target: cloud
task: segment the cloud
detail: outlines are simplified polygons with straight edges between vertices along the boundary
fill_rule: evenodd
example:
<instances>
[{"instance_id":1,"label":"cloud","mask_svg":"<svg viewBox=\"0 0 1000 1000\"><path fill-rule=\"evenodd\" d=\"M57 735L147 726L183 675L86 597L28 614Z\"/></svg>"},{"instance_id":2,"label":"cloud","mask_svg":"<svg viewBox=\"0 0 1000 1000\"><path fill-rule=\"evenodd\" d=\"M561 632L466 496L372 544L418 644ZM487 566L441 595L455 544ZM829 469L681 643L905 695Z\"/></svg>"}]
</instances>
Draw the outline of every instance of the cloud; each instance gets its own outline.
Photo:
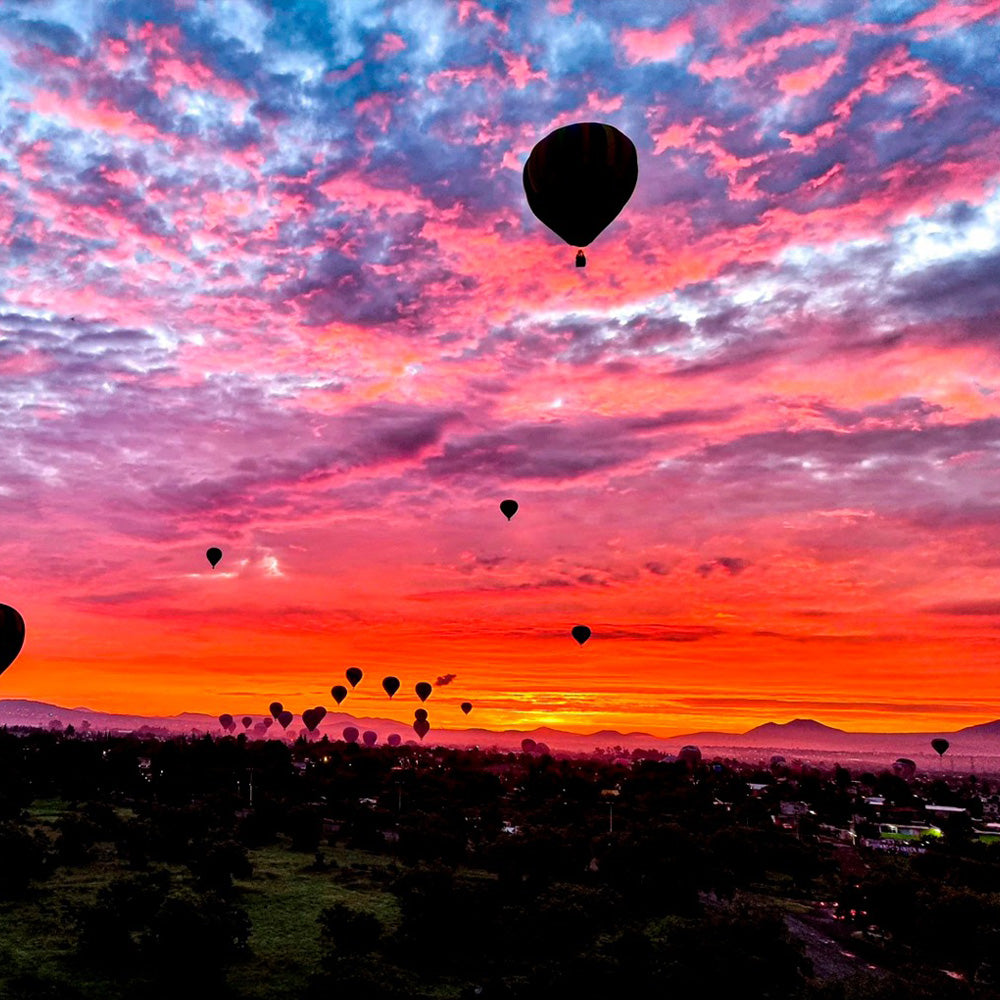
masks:
<instances>
[{"instance_id":1,"label":"cloud","mask_svg":"<svg viewBox=\"0 0 1000 1000\"><path fill-rule=\"evenodd\" d=\"M435 682L435 686L438 687L445 686L451 683L457 678L457 674L449 673L438 677Z\"/></svg>"},{"instance_id":2,"label":"cloud","mask_svg":"<svg viewBox=\"0 0 1000 1000\"><path fill-rule=\"evenodd\" d=\"M721 556L697 566L696 571L703 577L708 577L717 569L723 570L731 576L739 575L750 565L749 561L738 557Z\"/></svg>"}]
</instances>

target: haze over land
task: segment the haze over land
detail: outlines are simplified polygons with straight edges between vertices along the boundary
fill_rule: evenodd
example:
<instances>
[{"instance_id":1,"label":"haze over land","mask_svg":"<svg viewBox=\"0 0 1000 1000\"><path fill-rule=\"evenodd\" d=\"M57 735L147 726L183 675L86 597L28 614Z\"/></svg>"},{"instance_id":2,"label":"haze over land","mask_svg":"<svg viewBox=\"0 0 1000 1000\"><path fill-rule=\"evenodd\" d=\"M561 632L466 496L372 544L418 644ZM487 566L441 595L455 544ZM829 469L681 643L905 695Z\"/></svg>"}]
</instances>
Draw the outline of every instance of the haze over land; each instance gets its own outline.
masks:
<instances>
[{"instance_id":1,"label":"haze over land","mask_svg":"<svg viewBox=\"0 0 1000 1000\"><path fill-rule=\"evenodd\" d=\"M693 733L715 726L740 733L764 719L819 718L842 730L950 732L1000 715L1000 353L1000 83L998 6L993 2L679 3L555 0L545 5L435 2L147 4L8 4L0 16L0 505L0 599L25 615L27 643L0 681L0 696L161 717L185 711L258 715L272 699L331 708L330 689L355 664L367 677L343 708L364 719L387 711L377 681L395 673L406 687L450 673L458 678L428 703L432 728ZM589 249L586 269L528 211L520 172L533 144L553 128L575 121L609 121L631 136L639 153L639 187L621 216ZM505 496L521 503L511 522L497 510ZM594 631L582 647L569 634L581 622ZM214 571L204 557L209 545L224 552Z\"/></svg>"}]
</instances>

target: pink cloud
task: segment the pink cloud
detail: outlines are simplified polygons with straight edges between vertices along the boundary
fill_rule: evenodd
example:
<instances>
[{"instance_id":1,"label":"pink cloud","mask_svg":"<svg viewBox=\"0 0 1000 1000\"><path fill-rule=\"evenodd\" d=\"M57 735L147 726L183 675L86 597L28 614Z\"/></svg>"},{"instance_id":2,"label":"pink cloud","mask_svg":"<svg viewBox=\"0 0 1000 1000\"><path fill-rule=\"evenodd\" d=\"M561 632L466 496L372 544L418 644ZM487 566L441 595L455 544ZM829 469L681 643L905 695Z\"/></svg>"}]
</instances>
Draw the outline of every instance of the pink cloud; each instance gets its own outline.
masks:
<instances>
[{"instance_id":1,"label":"pink cloud","mask_svg":"<svg viewBox=\"0 0 1000 1000\"><path fill-rule=\"evenodd\" d=\"M679 55L682 48L694 41L694 17L690 15L672 22L669 26L660 30L638 29L626 29L621 32L619 38L625 50L626 59L631 63L672 61Z\"/></svg>"}]
</instances>

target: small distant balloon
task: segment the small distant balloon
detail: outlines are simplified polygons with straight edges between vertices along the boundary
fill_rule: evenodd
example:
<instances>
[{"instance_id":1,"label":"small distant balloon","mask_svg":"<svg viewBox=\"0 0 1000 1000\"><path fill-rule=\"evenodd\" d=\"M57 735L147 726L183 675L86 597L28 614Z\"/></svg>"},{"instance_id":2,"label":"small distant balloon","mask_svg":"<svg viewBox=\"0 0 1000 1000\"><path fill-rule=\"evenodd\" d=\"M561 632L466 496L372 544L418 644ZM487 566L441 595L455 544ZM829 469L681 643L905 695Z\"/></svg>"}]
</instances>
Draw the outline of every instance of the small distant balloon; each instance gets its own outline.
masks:
<instances>
[{"instance_id":1,"label":"small distant balloon","mask_svg":"<svg viewBox=\"0 0 1000 1000\"><path fill-rule=\"evenodd\" d=\"M216 547L211 547L206 552L206 556L213 569L220 561L222 557L222 550Z\"/></svg>"},{"instance_id":2,"label":"small distant balloon","mask_svg":"<svg viewBox=\"0 0 1000 1000\"><path fill-rule=\"evenodd\" d=\"M249 729L253 722L253 718L249 716L246 716L241 719L244 729Z\"/></svg>"},{"instance_id":3,"label":"small distant balloon","mask_svg":"<svg viewBox=\"0 0 1000 1000\"><path fill-rule=\"evenodd\" d=\"M341 685L337 685L331 688L331 694L338 705L343 702L347 696L348 692L345 686Z\"/></svg>"},{"instance_id":4,"label":"small distant balloon","mask_svg":"<svg viewBox=\"0 0 1000 1000\"><path fill-rule=\"evenodd\" d=\"M388 676L383 679L382 686L390 700L400 687L400 683L399 679L393 676Z\"/></svg>"},{"instance_id":5,"label":"small distant balloon","mask_svg":"<svg viewBox=\"0 0 1000 1000\"><path fill-rule=\"evenodd\" d=\"M268 717L263 719L261 723L265 731L269 729L273 724L274 722L274 717Z\"/></svg>"},{"instance_id":6,"label":"small distant balloon","mask_svg":"<svg viewBox=\"0 0 1000 1000\"><path fill-rule=\"evenodd\" d=\"M25 636L25 626L23 618L17 610L5 604L0 604L0 673L7 669L13 662L21 651Z\"/></svg>"},{"instance_id":7,"label":"small distant balloon","mask_svg":"<svg viewBox=\"0 0 1000 1000\"><path fill-rule=\"evenodd\" d=\"M414 715L416 719L425 719L429 716L427 710L419 708L414 711Z\"/></svg>"},{"instance_id":8,"label":"small distant balloon","mask_svg":"<svg viewBox=\"0 0 1000 1000\"><path fill-rule=\"evenodd\" d=\"M344 727L343 736L346 742L351 743L356 743L359 736L359 730L353 726Z\"/></svg>"},{"instance_id":9,"label":"small distant balloon","mask_svg":"<svg viewBox=\"0 0 1000 1000\"><path fill-rule=\"evenodd\" d=\"M592 633L589 627L582 625L577 625L570 631L573 637L581 646L590 638Z\"/></svg>"},{"instance_id":10,"label":"small distant balloon","mask_svg":"<svg viewBox=\"0 0 1000 1000\"><path fill-rule=\"evenodd\" d=\"M283 706L282 703L275 701L270 704L269 710L273 719L277 719L283 710Z\"/></svg>"},{"instance_id":11,"label":"small distant balloon","mask_svg":"<svg viewBox=\"0 0 1000 1000\"><path fill-rule=\"evenodd\" d=\"M363 673L361 669L356 667L351 667L346 670L346 679L348 680L352 687L356 687L363 677Z\"/></svg>"},{"instance_id":12,"label":"small distant balloon","mask_svg":"<svg viewBox=\"0 0 1000 1000\"><path fill-rule=\"evenodd\" d=\"M429 722L425 719L417 719L413 725L413 730L417 733L422 741L428 732L429 732L430 726Z\"/></svg>"},{"instance_id":13,"label":"small distant balloon","mask_svg":"<svg viewBox=\"0 0 1000 1000\"><path fill-rule=\"evenodd\" d=\"M415 691L421 701L426 701L432 692L432 685L427 682L420 682L415 685Z\"/></svg>"},{"instance_id":14,"label":"small distant balloon","mask_svg":"<svg viewBox=\"0 0 1000 1000\"><path fill-rule=\"evenodd\" d=\"M293 720L294 716L292 712L285 710L280 712L277 718L278 723L286 730Z\"/></svg>"},{"instance_id":15,"label":"small distant balloon","mask_svg":"<svg viewBox=\"0 0 1000 1000\"><path fill-rule=\"evenodd\" d=\"M468 715L471 711L473 707L470 702L464 702L459 706L464 714Z\"/></svg>"},{"instance_id":16,"label":"small distant balloon","mask_svg":"<svg viewBox=\"0 0 1000 1000\"><path fill-rule=\"evenodd\" d=\"M519 507L518 503L512 499L506 499L500 502L500 509L509 522L517 511Z\"/></svg>"},{"instance_id":17,"label":"small distant balloon","mask_svg":"<svg viewBox=\"0 0 1000 1000\"><path fill-rule=\"evenodd\" d=\"M362 739L365 745L372 748L377 742L378 736L377 732L371 730L363 732Z\"/></svg>"},{"instance_id":18,"label":"small distant balloon","mask_svg":"<svg viewBox=\"0 0 1000 1000\"><path fill-rule=\"evenodd\" d=\"M234 724L234 719L232 715L227 713L224 713L218 717L219 722L222 728L229 730Z\"/></svg>"},{"instance_id":19,"label":"small distant balloon","mask_svg":"<svg viewBox=\"0 0 1000 1000\"><path fill-rule=\"evenodd\" d=\"M388 736L386 742L391 747L397 747L402 743L402 738L398 733L393 733Z\"/></svg>"},{"instance_id":20,"label":"small distant balloon","mask_svg":"<svg viewBox=\"0 0 1000 1000\"><path fill-rule=\"evenodd\" d=\"M943 738L936 738L931 741L931 746L942 758L944 754L948 749L950 745L949 741Z\"/></svg>"}]
</instances>

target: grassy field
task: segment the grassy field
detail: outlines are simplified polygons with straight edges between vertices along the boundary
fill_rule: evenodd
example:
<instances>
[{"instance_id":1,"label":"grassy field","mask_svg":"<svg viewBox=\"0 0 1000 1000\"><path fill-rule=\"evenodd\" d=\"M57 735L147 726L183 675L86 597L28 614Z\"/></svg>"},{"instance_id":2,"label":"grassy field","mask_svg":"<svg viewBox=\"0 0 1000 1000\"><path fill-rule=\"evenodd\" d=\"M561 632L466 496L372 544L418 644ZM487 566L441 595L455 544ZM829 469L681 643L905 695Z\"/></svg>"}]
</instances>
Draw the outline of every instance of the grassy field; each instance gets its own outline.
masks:
<instances>
[{"instance_id":1,"label":"grassy field","mask_svg":"<svg viewBox=\"0 0 1000 1000\"><path fill-rule=\"evenodd\" d=\"M318 918L322 909L338 901L374 914L391 933L400 918L395 896L386 887L392 859L345 848L322 847L328 868L316 871L312 855L297 853L278 845L249 852L255 873L251 879L238 882L233 903L246 909L251 919L250 954L231 968L228 981L235 995L251 998L300 995L310 975L319 969L321 955ZM90 973L76 959L75 913L96 901L98 890L131 871L115 857L112 845L99 845L93 860L83 867L58 867L50 878L16 900L0 901L0 998L12 995L11 982L24 975L68 990L70 983L86 1000L111 1000L122 995L123 985ZM31 812L34 827L54 837L54 826L66 804L48 800L36 803ZM176 886L192 882L186 867L169 867Z\"/></svg>"}]
</instances>

